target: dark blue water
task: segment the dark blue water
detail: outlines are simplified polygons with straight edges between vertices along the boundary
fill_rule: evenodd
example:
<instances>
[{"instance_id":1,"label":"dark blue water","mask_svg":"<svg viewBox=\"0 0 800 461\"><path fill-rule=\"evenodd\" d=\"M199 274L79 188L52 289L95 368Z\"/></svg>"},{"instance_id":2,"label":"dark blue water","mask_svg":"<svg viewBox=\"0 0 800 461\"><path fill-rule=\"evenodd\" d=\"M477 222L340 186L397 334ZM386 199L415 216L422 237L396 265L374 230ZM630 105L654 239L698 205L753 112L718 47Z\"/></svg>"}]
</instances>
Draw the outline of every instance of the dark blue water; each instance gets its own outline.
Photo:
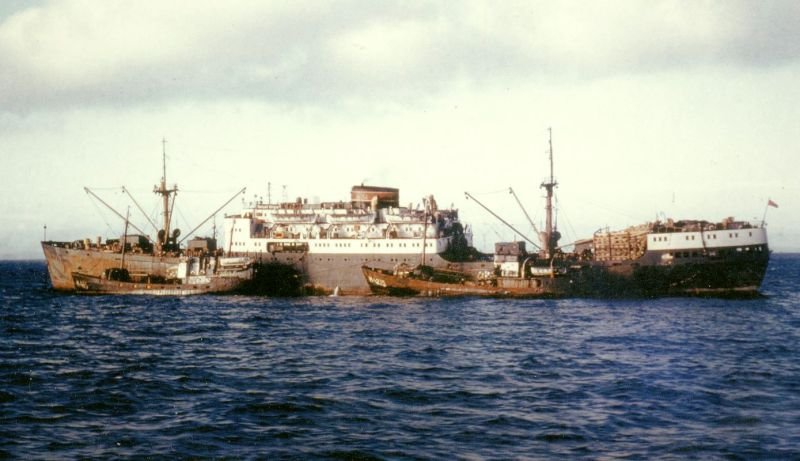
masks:
<instances>
[{"instance_id":1,"label":"dark blue water","mask_svg":"<svg viewBox=\"0 0 800 461\"><path fill-rule=\"evenodd\" d=\"M209 296L165 299L138 297L82 297L50 292L43 262L0 262L0 457L61 459L78 458L454 459L568 458L783 459L800 458L800 256L774 255L763 288L767 298L751 300L690 299L628 300L452 300L320 297L295 300Z\"/></svg>"}]
</instances>

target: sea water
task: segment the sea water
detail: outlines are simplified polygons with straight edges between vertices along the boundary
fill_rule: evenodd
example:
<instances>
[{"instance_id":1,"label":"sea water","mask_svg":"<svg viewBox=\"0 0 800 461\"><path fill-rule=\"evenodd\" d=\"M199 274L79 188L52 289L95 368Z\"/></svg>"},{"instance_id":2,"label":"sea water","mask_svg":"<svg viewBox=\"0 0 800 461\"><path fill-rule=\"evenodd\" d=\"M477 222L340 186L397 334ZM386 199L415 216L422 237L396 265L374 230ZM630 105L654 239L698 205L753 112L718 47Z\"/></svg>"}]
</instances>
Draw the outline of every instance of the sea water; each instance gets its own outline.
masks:
<instances>
[{"instance_id":1,"label":"sea water","mask_svg":"<svg viewBox=\"0 0 800 461\"><path fill-rule=\"evenodd\" d=\"M177 298L63 295L50 290L44 262L0 262L0 457L28 459L213 458L256 459L472 459L552 458L797 459L800 455L800 255L775 254L762 287L765 297L745 300L686 298L595 300L402 299L378 297L317 297L292 299L234 296L204 296Z\"/></svg>"}]
</instances>

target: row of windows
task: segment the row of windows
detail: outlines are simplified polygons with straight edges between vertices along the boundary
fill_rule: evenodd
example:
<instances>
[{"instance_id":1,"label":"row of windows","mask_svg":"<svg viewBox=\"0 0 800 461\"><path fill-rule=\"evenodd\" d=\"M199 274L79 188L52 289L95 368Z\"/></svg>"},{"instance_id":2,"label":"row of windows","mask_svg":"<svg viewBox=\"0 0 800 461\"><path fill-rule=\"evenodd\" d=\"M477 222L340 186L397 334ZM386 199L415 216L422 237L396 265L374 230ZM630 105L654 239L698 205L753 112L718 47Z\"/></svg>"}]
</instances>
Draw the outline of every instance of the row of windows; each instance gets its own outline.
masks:
<instances>
[{"instance_id":1,"label":"row of windows","mask_svg":"<svg viewBox=\"0 0 800 461\"><path fill-rule=\"evenodd\" d=\"M351 243L320 243L312 242L312 246L319 248L335 247L342 248L351 248ZM395 248L393 247L404 248L409 246L405 243L399 244L387 243L385 246L388 248ZM373 243L371 244L366 243L358 245L361 247L382 247L382 243ZM263 246L264 242L257 240L252 243L256 246ZM240 242L233 242L233 246L243 246L247 243L239 241ZM413 243L410 247L421 247L421 243ZM432 247L433 243L426 243L425 247Z\"/></svg>"},{"instance_id":2,"label":"row of windows","mask_svg":"<svg viewBox=\"0 0 800 461\"><path fill-rule=\"evenodd\" d=\"M391 262L418 262L420 258L389 258L388 261ZM382 262L384 258L362 258L358 259L353 259L353 261L370 262L370 261L375 262ZM333 262L335 260L332 258L325 258L317 257L315 260L319 262L325 261L329 262ZM348 262L351 260L348 258L344 258L344 262ZM432 257L428 261L433 262ZM274 257L273 260L277 260Z\"/></svg>"},{"instance_id":3,"label":"row of windows","mask_svg":"<svg viewBox=\"0 0 800 461\"><path fill-rule=\"evenodd\" d=\"M712 250L708 252L708 256L723 256L735 252L739 253L744 252L761 252L766 251L765 246L757 246L751 247L737 247L736 248ZM704 256L707 254L696 251L688 252L690 251L685 251L681 252L669 252L669 255L678 258L684 258Z\"/></svg>"},{"instance_id":4,"label":"row of windows","mask_svg":"<svg viewBox=\"0 0 800 461\"><path fill-rule=\"evenodd\" d=\"M652 241L661 242L665 242L669 240L669 238L665 236L654 236ZM717 233L713 233L711 234L704 234L705 239L717 239ZM739 238L739 233L737 232L729 232L729 238ZM685 238L687 241L696 239L696 235L686 235ZM749 237L752 237L752 232L749 232Z\"/></svg>"},{"instance_id":5,"label":"row of windows","mask_svg":"<svg viewBox=\"0 0 800 461\"><path fill-rule=\"evenodd\" d=\"M335 247L344 248L352 247L350 243L324 243L312 242L312 246L319 248ZM386 248L400 247L406 247L409 245L405 243L396 244L392 243L387 243ZM259 247L264 246L265 242L256 240L253 243L254 246ZM245 246L247 242L233 242L233 246L240 247ZM379 243L372 243L371 247L376 248L380 248L383 244ZM411 247L421 247L421 243L412 243ZM360 244L360 247L370 247L368 243ZM434 246L429 242L424 245L429 248Z\"/></svg>"},{"instance_id":6,"label":"row of windows","mask_svg":"<svg viewBox=\"0 0 800 461\"><path fill-rule=\"evenodd\" d=\"M353 245L348 242L340 243L318 242L311 242L311 245L316 248L327 248L331 247L338 248L349 248ZM385 248L405 248L410 245L407 243L385 243ZM377 242L370 243L361 243L358 247L365 248L370 248L368 247L378 248L382 247L383 243ZM419 243L412 243L410 247L420 247L423 245ZM427 241L425 245L427 247L433 247L433 243ZM258 240L255 245L259 245Z\"/></svg>"},{"instance_id":7,"label":"row of windows","mask_svg":"<svg viewBox=\"0 0 800 461\"><path fill-rule=\"evenodd\" d=\"M311 242L312 246L319 248L335 247L340 248L349 248L353 245L349 242L338 243L320 242ZM406 248L410 244L401 242L402 243L385 243L385 247L390 248ZM359 246L363 248L366 247L380 248L383 244L379 242L374 242L370 243L361 243ZM256 246L263 246L263 242L255 239L254 244ZM246 242L233 242L234 246L244 246ZM419 243L411 243L410 247L420 247L423 245ZM427 247L433 247L433 243L428 242L424 245Z\"/></svg>"},{"instance_id":8,"label":"row of windows","mask_svg":"<svg viewBox=\"0 0 800 461\"><path fill-rule=\"evenodd\" d=\"M388 261L396 263L403 262L418 262L420 258L388 258ZM368 262L383 262L383 258L379 257L375 258L354 258L353 261ZM259 261L269 261L278 262L279 258L275 256L269 257L262 257L259 253ZM325 261L333 262L335 258L327 258L317 257L313 259L319 262ZM287 257L289 258L280 259L281 262L294 262L294 257ZM344 262L350 262L351 258L343 258ZM428 258L429 262L433 263L433 258ZM302 261L304 259L299 257L298 261Z\"/></svg>"}]
</instances>

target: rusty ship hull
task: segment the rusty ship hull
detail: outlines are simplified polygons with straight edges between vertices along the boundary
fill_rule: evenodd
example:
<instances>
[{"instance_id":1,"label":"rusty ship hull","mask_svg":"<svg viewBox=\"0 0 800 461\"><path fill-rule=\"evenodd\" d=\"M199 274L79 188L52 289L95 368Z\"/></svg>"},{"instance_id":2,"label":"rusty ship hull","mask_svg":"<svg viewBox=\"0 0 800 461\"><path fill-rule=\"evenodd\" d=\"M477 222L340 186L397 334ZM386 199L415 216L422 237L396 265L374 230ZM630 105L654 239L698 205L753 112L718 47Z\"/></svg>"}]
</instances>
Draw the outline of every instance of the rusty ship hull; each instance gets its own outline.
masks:
<instances>
[{"instance_id":1,"label":"rusty ship hull","mask_svg":"<svg viewBox=\"0 0 800 461\"><path fill-rule=\"evenodd\" d=\"M58 242L46 241L41 244L46 261L52 287L58 291L76 291L76 286L73 277L73 273L80 273L92 277L100 277L106 270L121 266L123 256L120 252L108 251L94 247L84 248L82 242ZM180 258L176 256L128 253L124 257L126 266L133 272L146 273L161 277L166 277L168 268L179 263Z\"/></svg>"},{"instance_id":2,"label":"rusty ship hull","mask_svg":"<svg viewBox=\"0 0 800 461\"><path fill-rule=\"evenodd\" d=\"M393 270L378 269L370 266L362 266L362 272L373 294L393 296L450 297L532 298L559 298L571 295L570 279L562 276L553 277L519 278L498 278L491 281L477 282L466 275L461 278L450 276L451 280L437 280L435 273L429 277L425 277L408 273L400 274Z\"/></svg>"},{"instance_id":3,"label":"rusty ship hull","mask_svg":"<svg viewBox=\"0 0 800 461\"><path fill-rule=\"evenodd\" d=\"M126 295L175 296L183 296L203 294L231 293L244 290L248 282L248 278L224 277L192 277L184 281L165 283L151 283L145 280L138 282L121 281L111 280L79 273L73 273L72 278L75 285L75 291L80 294L88 294L99 295L103 294Z\"/></svg>"}]
</instances>

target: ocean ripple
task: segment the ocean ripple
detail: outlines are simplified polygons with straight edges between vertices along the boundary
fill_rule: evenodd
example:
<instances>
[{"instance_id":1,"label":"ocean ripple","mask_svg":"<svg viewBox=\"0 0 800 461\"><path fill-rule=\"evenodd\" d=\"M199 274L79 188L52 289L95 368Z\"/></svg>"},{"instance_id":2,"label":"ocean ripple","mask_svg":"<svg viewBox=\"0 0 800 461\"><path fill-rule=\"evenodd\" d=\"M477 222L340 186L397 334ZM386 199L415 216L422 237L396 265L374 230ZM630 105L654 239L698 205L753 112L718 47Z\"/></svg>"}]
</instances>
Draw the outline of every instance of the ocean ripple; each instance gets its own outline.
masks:
<instances>
[{"instance_id":1,"label":"ocean ripple","mask_svg":"<svg viewBox=\"0 0 800 461\"><path fill-rule=\"evenodd\" d=\"M340 298L275 299L240 296L169 298L58 295L48 289L45 266L38 262L0 262L0 458L109 458L362 459L669 458L787 459L800 457L800 288L800 256L774 255L763 287L766 297L749 300L674 298L650 300L536 300Z\"/></svg>"}]
</instances>

